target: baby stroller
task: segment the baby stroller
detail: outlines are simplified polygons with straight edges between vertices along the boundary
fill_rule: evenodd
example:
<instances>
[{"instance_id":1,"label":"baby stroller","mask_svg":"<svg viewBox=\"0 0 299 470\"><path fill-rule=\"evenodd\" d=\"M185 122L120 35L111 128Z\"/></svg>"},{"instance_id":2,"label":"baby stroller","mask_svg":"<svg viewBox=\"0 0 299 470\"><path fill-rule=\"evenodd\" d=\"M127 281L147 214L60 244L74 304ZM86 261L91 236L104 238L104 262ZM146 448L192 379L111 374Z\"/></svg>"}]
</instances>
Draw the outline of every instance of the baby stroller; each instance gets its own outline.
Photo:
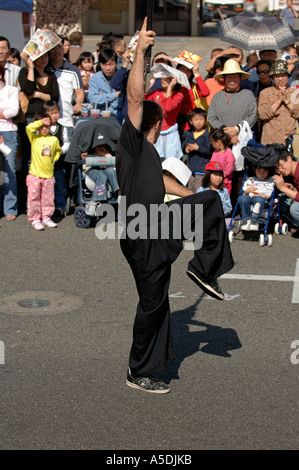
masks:
<instances>
[{"instance_id":1,"label":"baby stroller","mask_svg":"<svg viewBox=\"0 0 299 470\"><path fill-rule=\"evenodd\" d=\"M259 226L258 230L260 246L272 246L273 242L272 233L269 233L269 224L274 225L274 232L277 234L281 234L286 235L288 228L287 224L283 224L280 215L278 200L275 185L270 198L268 199L262 212L259 219ZM243 194L244 183L250 175L250 171L251 165L258 166L271 169L275 169L278 158L278 149L286 147L279 144L273 144L265 146L257 145L248 145L242 148L241 152L244 157L244 176L239 196ZM236 217L237 211L239 204L239 200L238 200L232 214L230 222L227 229L228 233L229 242L233 244L236 234L242 231L241 225L242 221L241 217ZM246 234L252 236L256 233L249 230ZM237 232L233 230L237 228Z\"/></svg>"},{"instance_id":2,"label":"baby stroller","mask_svg":"<svg viewBox=\"0 0 299 470\"><path fill-rule=\"evenodd\" d=\"M96 118L87 118L81 121L75 128L70 146L66 156L66 161L71 164L70 179L69 187L76 188L76 208L74 212L74 220L77 227L82 228L86 228L90 226L93 216L86 214L86 206L91 200L94 187L94 183L88 176L88 172L85 174L84 168L89 167L98 169L110 167L115 167L115 156L105 157L92 154L92 149L100 145L106 145L110 147L112 155L114 153L117 141L120 135L121 127L117 120L113 117L98 117ZM101 200L101 203L105 202L113 204L117 202L115 199L109 183L107 183L106 192L106 201ZM82 152L87 152L87 156L83 159L81 157Z\"/></svg>"}]
</instances>

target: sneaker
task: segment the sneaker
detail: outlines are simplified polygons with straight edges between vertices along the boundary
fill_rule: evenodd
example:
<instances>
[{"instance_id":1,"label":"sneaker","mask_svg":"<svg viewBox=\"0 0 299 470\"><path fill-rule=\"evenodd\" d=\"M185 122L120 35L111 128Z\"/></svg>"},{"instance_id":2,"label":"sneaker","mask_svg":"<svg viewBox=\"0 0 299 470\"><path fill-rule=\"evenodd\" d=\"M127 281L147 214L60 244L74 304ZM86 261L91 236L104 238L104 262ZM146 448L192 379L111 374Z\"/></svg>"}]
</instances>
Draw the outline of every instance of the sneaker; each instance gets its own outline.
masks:
<instances>
[{"instance_id":1,"label":"sneaker","mask_svg":"<svg viewBox=\"0 0 299 470\"><path fill-rule=\"evenodd\" d=\"M212 297L218 300L224 300L224 295L220 288L219 284L217 279L213 281L210 283L205 282L200 279L192 272L188 270L187 269L187 274L203 291Z\"/></svg>"},{"instance_id":2,"label":"sneaker","mask_svg":"<svg viewBox=\"0 0 299 470\"><path fill-rule=\"evenodd\" d=\"M45 228L43 224L42 225L41 221L37 220L38 221L34 221L31 223L31 227L38 231L44 230Z\"/></svg>"},{"instance_id":3,"label":"sneaker","mask_svg":"<svg viewBox=\"0 0 299 470\"><path fill-rule=\"evenodd\" d=\"M49 218L48 219L44 219L42 222L42 225L45 227L52 228L56 228L57 226L58 225Z\"/></svg>"},{"instance_id":4,"label":"sneaker","mask_svg":"<svg viewBox=\"0 0 299 470\"><path fill-rule=\"evenodd\" d=\"M161 380L152 376L144 377L133 377L131 373L130 369L128 369L127 374L127 378L126 383L129 387L141 390L146 392L160 394L165 394L170 391L169 387Z\"/></svg>"},{"instance_id":5,"label":"sneaker","mask_svg":"<svg viewBox=\"0 0 299 470\"><path fill-rule=\"evenodd\" d=\"M94 201L87 203L85 207L85 213L91 217L95 217L96 215L96 210L99 204L101 203L97 202L92 202Z\"/></svg>"},{"instance_id":6,"label":"sneaker","mask_svg":"<svg viewBox=\"0 0 299 470\"><path fill-rule=\"evenodd\" d=\"M56 208L54 214L54 216L58 218L62 218L66 217L66 212L65 210L60 208Z\"/></svg>"},{"instance_id":7,"label":"sneaker","mask_svg":"<svg viewBox=\"0 0 299 470\"><path fill-rule=\"evenodd\" d=\"M258 223L251 222L250 226L250 230L252 231L256 231L259 230L259 226Z\"/></svg>"},{"instance_id":8,"label":"sneaker","mask_svg":"<svg viewBox=\"0 0 299 470\"><path fill-rule=\"evenodd\" d=\"M247 231L251 230L251 220L247 220L247 221L241 224L241 230L243 230Z\"/></svg>"}]
</instances>

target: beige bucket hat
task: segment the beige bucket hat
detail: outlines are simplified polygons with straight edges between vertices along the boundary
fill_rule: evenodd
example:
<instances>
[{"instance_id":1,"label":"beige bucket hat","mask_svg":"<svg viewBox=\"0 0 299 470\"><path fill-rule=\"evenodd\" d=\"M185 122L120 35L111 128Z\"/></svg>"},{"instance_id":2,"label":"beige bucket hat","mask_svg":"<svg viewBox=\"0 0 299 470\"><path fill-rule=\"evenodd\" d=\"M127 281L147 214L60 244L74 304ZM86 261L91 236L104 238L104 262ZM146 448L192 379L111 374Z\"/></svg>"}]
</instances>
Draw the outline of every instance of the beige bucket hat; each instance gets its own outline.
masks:
<instances>
[{"instance_id":1,"label":"beige bucket hat","mask_svg":"<svg viewBox=\"0 0 299 470\"><path fill-rule=\"evenodd\" d=\"M241 79L246 79L252 76L251 75L251 74L242 70L239 64L236 60L232 59L228 59L224 64L223 71L214 75L214 78L224 78L224 75L235 74L241 74Z\"/></svg>"}]
</instances>

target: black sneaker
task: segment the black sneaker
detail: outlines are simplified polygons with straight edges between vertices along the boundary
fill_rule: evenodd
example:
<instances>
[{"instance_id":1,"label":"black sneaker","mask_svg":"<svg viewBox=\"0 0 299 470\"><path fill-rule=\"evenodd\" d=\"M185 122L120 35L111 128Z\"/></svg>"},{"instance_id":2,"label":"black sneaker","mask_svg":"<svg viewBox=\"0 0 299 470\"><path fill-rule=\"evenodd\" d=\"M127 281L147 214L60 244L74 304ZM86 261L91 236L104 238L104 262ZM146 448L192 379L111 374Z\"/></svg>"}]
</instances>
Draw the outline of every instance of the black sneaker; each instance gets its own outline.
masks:
<instances>
[{"instance_id":1,"label":"black sneaker","mask_svg":"<svg viewBox=\"0 0 299 470\"><path fill-rule=\"evenodd\" d=\"M152 376L146 377L132 377L131 373L129 368L127 372L127 377L126 384L130 387L137 389L142 390L146 392L160 394L165 394L170 391L169 387L161 380Z\"/></svg>"},{"instance_id":2,"label":"black sneaker","mask_svg":"<svg viewBox=\"0 0 299 470\"><path fill-rule=\"evenodd\" d=\"M207 283L198 278L194 273L188 270L187 269L187 274L203 291L212 297L218 300L224 300L224 295L220 288L220 287L217 280L212 281L210 284Z\"/></svg>"}]
</instances>

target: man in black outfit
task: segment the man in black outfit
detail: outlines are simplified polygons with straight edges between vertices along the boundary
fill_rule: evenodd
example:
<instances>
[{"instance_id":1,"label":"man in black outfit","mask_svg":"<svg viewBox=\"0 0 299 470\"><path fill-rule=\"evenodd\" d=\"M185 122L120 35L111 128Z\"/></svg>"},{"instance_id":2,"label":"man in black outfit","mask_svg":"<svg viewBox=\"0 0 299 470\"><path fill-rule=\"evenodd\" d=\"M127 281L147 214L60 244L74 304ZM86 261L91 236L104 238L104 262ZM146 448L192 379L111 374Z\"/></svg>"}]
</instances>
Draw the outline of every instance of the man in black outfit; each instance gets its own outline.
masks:
<instances>
[{"instance_id":1,"label":"man in black outfit","mask_svg":"<svg viewBox=\"0 0 299 470\"><path fill-rule=\"evenodd\" d=\"M163 174L160 157L154 146L160 134L163 117L162 108L156 103L144 100L144 85L145 51L154 44L155 33L147 30L147 18L145 18L139 37L132 68L130 72L127 90L128 104L128 113L122 128L116 151L116 169L122 197L125 197L126 211L134 204L141 204L150 215L150 208L163 205L165 193L181 196L170 204L176 214L183 213L186 206L190 209L191 230L195 228L198 215L197 208L201 206L203 218L202 234L204 239L201 248L195 249L193 258L188 265L187 275L208 294L219 300L223 300L224 296L219 287L217 278L234 267L227 235L221 200L216 191L208 191L195 194ZM139 301L133 329L133 341L130 354L127 375L127 386L152 393L169 393L168 385L152 375L165 367L170 351L170 312L168 294L172 264L182 249L182 237L176 237L174 216L169 218L169 235L165 239L161 220L158 226L158 236L152 237L150 231L150 216L144 223L143 236L131 237L128 232L125 238L121 238L121 249L129 264L133 273L139 297ZM126 219L127 225L132 220L132 216Z\"/></svg>"}]
</instances>

